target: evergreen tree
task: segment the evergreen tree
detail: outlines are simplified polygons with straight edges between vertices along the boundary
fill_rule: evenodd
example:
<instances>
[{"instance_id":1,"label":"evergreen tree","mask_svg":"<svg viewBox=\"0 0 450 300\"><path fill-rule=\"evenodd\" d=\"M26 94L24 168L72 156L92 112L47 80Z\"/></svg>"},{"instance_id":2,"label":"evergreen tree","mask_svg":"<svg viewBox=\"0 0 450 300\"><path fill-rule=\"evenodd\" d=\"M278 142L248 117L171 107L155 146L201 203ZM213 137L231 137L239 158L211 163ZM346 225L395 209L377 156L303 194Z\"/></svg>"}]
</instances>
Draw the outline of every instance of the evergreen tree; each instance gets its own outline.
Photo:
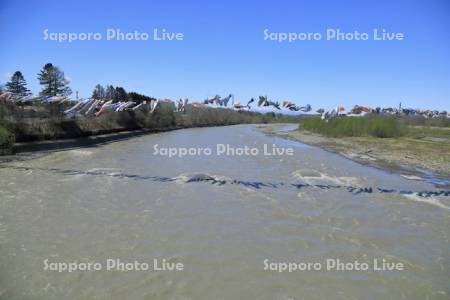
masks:
<instances>
[{"instance_id":1,"label":"evergreen tree","mask_svg":"<svg viewBox=\"0 0 450 300\"><path fill-rule=\"evenodd\" d=\"M108 85L107 84L106 89L105 95L106 99L110 100L114 100L115 98L115 90L114 86L110 85Z\"/></svg>"},{"instance_id":2,"label":"evergreen tree","mask_svg":"<svg viewBox=\"0 0 450 300\"><path fill-rule=\"evenodd\" d=\"M92 98L97 99L104 100L105 98L105 90L103 86L99 84L97 84L94 89L93 93L92 94Z\"/></svg>"},{"instance_id":3,"label":"evergreen tree","mask_svg":"<svg viewBox=\"0 0 450 300\"><path fill-rule=\"evenodd\" d=\"M141 94L135 92L132 92L128 93L128 99L135 102L140 103L144 101L148 101L149 102L153 100L156 100L156 98L151 97Z\"/></svg>"},{"instance_id":4,"label":"evergreen tree","mask_svg":"<svg viewBox=\"0 0 450 300\"><path fill-rule=\"evenodd\" d=\"M128 101L128 95L124 88L122 87L116 87L115 90L114 100L117 101Z\"/></svg>"},{"instance_id":5,"label":"evergreen tree","mask_svg":"<svg viewBox=\"0 0 450 300\"><path fill-rule=\"evenodd\" d=\"M69 96L72 92L68 85L68 81L65 77L63 72L57 67L50 63L47 63L38 75L39 83L44 86L40 94L43 96Z\"/></svg>"},{"instance_id":6,"label":"evergreen tree","mask_svg":"<svg viewBox=\"0 0 450 300\"><path fill-rule=\"evenodd\" d=\"M31 94L29 90L26 87L26 82L21 72L20 71L16 71L11 77L10 82L6 82L6 88L8 92L11 92L14 96L23 97Z\"/></svg>"}]
</instances>

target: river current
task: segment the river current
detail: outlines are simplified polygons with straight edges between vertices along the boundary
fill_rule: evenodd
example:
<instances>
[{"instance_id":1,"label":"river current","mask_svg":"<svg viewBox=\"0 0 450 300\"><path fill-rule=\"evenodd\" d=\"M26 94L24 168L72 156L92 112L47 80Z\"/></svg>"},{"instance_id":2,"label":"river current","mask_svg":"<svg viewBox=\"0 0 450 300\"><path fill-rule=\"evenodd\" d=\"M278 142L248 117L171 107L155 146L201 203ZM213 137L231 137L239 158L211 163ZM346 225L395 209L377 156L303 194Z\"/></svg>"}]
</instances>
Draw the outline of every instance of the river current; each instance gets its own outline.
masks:
<instances>
[{"instance_id":1,"label":"river current","mask_svg":"<svg viewBox=\"0 0 450 300\"><path fill-rule=\"evenodd\" d=\"M148 135L114 143L48 153L31 159L0 164L0 299L402 299L450 299L450 193L425 182L413 180L359 164L321 149L263 134L255 124L224 127L191 129ZM155 154L155 144L160 148L211 148L211 155L166 156ZM232 148L245 147L259 149L259 153L246 155L218 155L216 151L218 143ZM292 155L265 155L263 147L293 150ZM122 270L120 263L133 263L131 270ZM71 264L79 269L69 271L63 268ZM367 270L358 270L357 265L369 266ZM136 270L147 263L149 270ZM80 270L86 265L98 269ZM180 270L167 270L178 264Z\"/></svg>"}]
</instances>

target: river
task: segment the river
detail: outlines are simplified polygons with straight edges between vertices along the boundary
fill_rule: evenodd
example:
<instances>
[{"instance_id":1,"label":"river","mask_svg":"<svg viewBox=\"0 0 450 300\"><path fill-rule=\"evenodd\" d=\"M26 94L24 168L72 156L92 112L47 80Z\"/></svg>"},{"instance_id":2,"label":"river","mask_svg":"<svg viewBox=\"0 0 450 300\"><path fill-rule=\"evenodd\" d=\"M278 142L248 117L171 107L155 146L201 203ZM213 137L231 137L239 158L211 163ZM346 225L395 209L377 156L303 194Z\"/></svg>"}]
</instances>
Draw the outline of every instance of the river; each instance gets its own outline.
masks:
<instances>
[{"instance_id":1,"label":"river","mask_svg":"<svg viewBox=\"0 0 450 300\"><path fill-rule=\"evenodd\" d=\"M450 299L450 196L432 184L407 178L362 165L315 147L263 134L256 125L190 129L147 135L109 144L52 152L22 161L0 163L0 299L401 299ZM213 148L212 154L170 157L155 153L155 144L161 149L171 147ZM217 143L234 148L247 146L260 150L256 155L216 155ZM292 155L264 155L264 144L271 149L293 149ZM106 266L108 262L139 262L128 271ZM181 270L154 270L155 259L159 267L179 265ZM344 262L342 271L326 264ZM70 263L80 269L70 271L61 269ZM79 270L89 264L98 266L96 270ZM357 264L367 265L369 270L357 270ZM151 270L135 270L146 263ZM316 269L298 269L313 265ZM292 270L281 270L288 264ZM395 265L396 270L385 269Z\"/></svg>"}]
</instances>

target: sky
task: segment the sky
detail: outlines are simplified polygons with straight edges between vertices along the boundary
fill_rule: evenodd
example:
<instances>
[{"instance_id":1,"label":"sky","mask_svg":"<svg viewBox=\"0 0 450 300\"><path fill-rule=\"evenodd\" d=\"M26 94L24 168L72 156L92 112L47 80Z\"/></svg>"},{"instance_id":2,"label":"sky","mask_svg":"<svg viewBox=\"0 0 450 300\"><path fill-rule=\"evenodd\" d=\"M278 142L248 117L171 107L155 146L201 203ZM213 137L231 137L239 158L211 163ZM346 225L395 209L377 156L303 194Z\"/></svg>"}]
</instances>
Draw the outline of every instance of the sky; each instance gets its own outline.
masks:
<instances>
[{"instance_id":1,"label":"sky","mask_svg":"<svg viewBox=\"0 0 450 300\"><path fill-rule=\"evenodd\" d=\"M224 97L230 93L243 102L263 94L276 101L287 99L301 105L308 103L315 107L333 108L340 104L347 108L356 104L374 107L397 107L401 100L403 107L450 110L450 0L398 1L375 0L361 1L294 1L141 1L131 0L119 2L103 1L25 1L0 0L0 84L5 83L14 71L21 70L32 92L37 93L41 90L36 76L45 64L51 62L64 71L74 92L78 90L80 97L89 97L96 84L110 84L158 98L178 99L184 97L199 101L218 94ZM266 28L268 33L322 33L322 40L282 42L264 38ZM44 38L46 28L49 33L101 33L101 40L61 42ZM118 29L123 33L136 31L149 34L149 40L107 40L106 29ZM339 29L344 33L365 32L369 34L369 40L326 40L327 29ZM183 33L183 41L153 41L153 30ZM405 34L403 40L373 41L373 29Z\"/></svg>"}]
</instances>

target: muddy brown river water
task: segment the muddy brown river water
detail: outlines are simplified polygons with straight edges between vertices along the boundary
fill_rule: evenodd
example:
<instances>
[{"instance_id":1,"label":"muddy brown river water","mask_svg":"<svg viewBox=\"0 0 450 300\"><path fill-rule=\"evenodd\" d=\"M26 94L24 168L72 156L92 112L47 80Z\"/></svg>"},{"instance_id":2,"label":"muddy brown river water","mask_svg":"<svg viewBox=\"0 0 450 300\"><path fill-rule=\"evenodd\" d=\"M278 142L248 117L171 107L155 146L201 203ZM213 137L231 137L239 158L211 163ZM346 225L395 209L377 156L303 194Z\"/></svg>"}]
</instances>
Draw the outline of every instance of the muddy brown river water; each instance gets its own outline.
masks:
<instances>
[{"instance_id":1,"label":"muddy brown river water","mask_svg":"<svg viewBox=\"0 0 450 300\"><path fill-rule=\"evenodd\" d=\"M54 152L27 160L0 163L0 299L450 299L450 193L430 184L364 166L317 148L263 134L254 124L224 127L181 130L144 136L105 145ZM159 148L211 148L213 153L180 157L155 154L155 144ZM216 155L217 143L233 148L245 147L258 149L259 153L246 155ZM292 148L292 155L264 155L265 144L268 150Z\"/></svg>"}]
</instances>

